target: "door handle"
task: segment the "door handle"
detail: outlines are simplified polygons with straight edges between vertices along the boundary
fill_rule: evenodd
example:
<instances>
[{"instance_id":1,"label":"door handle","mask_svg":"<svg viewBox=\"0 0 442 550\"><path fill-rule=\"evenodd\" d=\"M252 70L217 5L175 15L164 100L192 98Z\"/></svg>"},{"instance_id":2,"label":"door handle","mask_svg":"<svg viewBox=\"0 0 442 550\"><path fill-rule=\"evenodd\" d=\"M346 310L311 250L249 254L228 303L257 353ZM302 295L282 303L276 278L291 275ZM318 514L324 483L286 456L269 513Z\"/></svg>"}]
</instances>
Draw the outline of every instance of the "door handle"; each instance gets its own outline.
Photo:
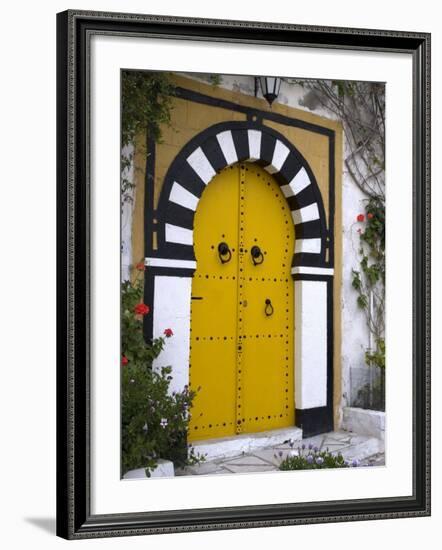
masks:
<instances>
[{"instance_id":1,"label":"door handle","mask_svg":"<svg viewBox=\"0 0 442 550\"><path fill-rule=\"evenodd\" d=\"M232 254L228 245L226 242L220 242L218 246L218 255L220 260L223 264L228 262L231 260Z\"/></svg>"},{"instance_id":2,"label":"door handle","mask_svg":"<svg viewBox=\"0 0 442 550\"><path fill-rule=\"evenodd\" d=\"M264 257L262 252L259 246L255 245L251 248L251 254L253 263L255 266L258 265L262 264L264 260Z\"/></svg>"},{"instance_id":3,"label":"door handle","mask_svg":"<svg viewBox=\"0 0 442 550\"><path fill-rule=\"evenodd\" d=\"M274 310L273 306L270 299L268 297L265 301L265 314L266 316L270 316L273 314Z\"/></svg>"},{"instance_id":4,"label":"door handle","mask_svg":"<svg viewBox=\"0 0 442 550\"><path fill-rule=\"evenodd\" d=\"M201 296L191 296L191 299L194 300L201 300L204 298Z\"/></svg>"}]
</instances>

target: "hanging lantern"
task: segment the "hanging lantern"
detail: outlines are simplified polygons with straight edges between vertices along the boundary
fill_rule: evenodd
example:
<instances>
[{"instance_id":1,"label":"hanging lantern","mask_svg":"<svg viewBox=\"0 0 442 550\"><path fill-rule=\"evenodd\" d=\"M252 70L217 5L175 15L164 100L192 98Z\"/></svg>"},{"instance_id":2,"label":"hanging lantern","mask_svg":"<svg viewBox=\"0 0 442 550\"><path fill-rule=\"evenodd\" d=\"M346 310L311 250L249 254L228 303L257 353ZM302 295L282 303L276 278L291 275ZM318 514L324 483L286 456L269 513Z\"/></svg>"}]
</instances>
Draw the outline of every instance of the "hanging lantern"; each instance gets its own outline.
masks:
<instances>
[{"instance_id":1,"label":"hanging lantern","mask_svg":"<svg viewBox=\"0 0 442 550\"><path fill-rule=\"evenodd\" d=\"M261 88L262 94L271 106L273 102L279 94L281 83L281 78L275 77L259 77L259 80Z\"/></svg>"}]
</instances>

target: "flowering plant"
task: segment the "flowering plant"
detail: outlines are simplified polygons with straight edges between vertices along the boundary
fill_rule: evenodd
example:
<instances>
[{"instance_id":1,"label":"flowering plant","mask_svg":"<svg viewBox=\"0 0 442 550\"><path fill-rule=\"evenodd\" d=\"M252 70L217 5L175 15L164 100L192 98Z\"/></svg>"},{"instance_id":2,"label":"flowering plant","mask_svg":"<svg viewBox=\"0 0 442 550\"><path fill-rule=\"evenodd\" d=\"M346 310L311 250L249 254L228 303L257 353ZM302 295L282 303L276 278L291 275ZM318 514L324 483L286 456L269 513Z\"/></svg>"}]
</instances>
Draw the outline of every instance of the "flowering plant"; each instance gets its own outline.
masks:
<instances>
[{"instance_id":1,"label":"flowering plant","mask_svg":"<svg viewBox=\"0 0 442 550\"><path fill-rule=\"evenodd\" d=\"M385 206L382 200L372 199L365 201L365 214L361 213L356 216L356 221L358 226L362 223L364 224L357 228L359 243L358 252L360 259L360 269L352 269L352 286L357 293L357 303L359 307L365 314L368 329L373 337L374 349L367 349L365 355L365 361L368 366L373 366L385 369Z\"/></svg>"},{"instance_id":2,"label":"flowering plant","mask_svg":"<svg viewBox=\"0 0 442 550\"><path fill-rule=\"evenodd\" d=\"M333 454L328 449L322 450L310 444L307 447L304 443L294 451L294 442L289 442L290 446L293 450L287 452L286 457L281 450L279 457L281 460L279 467L280 470L295 470L314 469L335 468L358 467L358 461L354 459L352 462L345 460L341 453Z\"/></svg>"},{"instance_id":3,"label":"flowering plant","mask_svg":"<svg viewBox=\"0 0 442 550\"><path fill-rule=\"evenodd\" d=\"M143 282L137 273L132 281L125 281L122 285L122 343L121 376L122 406L121 410L122 466L122 474L132 469L144 467L148 476L157 465L159 458L172 460L178 466L198 463L204 459L186 444L190 409L195 393L186 386L181 392L170 392L170 384L172 380L172 367L166 366L159 369L152 369L153 361L159 356L164 347L166 338L173 337L173 331L169 328L164 330L164 337L156 338L147 344L144 339L143 330L143 317L150 313L149 307L141 302L143 291Z\"/></svg>"},{"instance_id":4,"label":"flowering plant","mask_svg":"<svg viewBox=\"0 0 442 550\"><path fill-rule=\"evenodd\" d=\"M143 303L138 303L134 308L134 312L139 315L141 315L143 316L148 314L150 310L149 306Z\"/></svg>"}]
</instances>

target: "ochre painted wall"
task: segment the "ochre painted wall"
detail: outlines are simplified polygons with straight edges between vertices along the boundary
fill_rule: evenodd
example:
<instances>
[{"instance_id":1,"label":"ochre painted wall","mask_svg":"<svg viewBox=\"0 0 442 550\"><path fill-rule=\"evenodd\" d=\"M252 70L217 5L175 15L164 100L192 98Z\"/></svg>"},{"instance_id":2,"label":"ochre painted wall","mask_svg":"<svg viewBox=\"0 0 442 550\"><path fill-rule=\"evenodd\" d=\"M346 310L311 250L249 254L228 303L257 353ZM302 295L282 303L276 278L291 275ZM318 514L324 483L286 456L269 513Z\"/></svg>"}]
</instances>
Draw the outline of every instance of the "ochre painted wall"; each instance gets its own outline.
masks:
<instances>
[{"instance_id":1,"label":"ochre painted wall","mask_svg":"<svg viewBox=\"0 0 442 550\"><path fill-rule=\"evenodd\" d=\"M342 271L342 226L341 205L343 134L341 123L275 102L270 108L266 100L203 83L177 75L173 75L174 83L178 86L210 96L265 111L270 111L318 125L335 131L335 216L334 239L335 251L334 304L334 411L335 425L338 424L341 395L341 297ZM157 206L164 178L172 161L189 140L210 126L221 122L246 120L246 116L239 112L189 101L174 97L170 126L163 126L161 143L157 144L155 161L154 208ZM289 127L266 119L263 123L276 130L286 137L300 152L305 158L313 171L320 189L328 222L329 192L328 173L329 169L328 148L328 137L300 128ZM145 136L139 136L136 142L134 162L135 195L133 221L132 244L134 262L142 261L144 254L144 192L147 148ZM153 238L153 247L156 248L156 234Z\"/></svg>"}]
</instances>

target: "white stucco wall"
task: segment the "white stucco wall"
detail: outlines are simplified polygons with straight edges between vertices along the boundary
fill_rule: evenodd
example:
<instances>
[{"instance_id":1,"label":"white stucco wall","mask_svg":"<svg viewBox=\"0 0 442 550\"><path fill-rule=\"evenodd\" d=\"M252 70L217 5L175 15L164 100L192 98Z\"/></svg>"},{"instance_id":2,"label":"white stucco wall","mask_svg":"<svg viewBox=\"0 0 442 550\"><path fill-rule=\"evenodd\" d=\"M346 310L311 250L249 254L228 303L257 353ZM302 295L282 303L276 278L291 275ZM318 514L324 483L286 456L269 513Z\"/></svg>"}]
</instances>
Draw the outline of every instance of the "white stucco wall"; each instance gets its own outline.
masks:
<instances>
[{"instance_id":1,"label":"white stucco wall","mask_svg":"<svg viewBox=\"0 0 442 550\"><path fill-rule=\"evenodd\" d=\"M172 380L170 386L170 391L182 391L184 387L189 384L189 362L191 294L191 278L164 276L155 276L154 299L155 306L153 314L153 338L162 337L165 329L173 327L174 336L169 339L162 353L154 363L154 368L159 369L163 366L168 365L172 367Z\"/></svg>"},{"instance_id":2,"label":"white stucco wall","mask_svg":"<svg viewBox=\"0 0 442 550\"><path fill-rule=\"evenodd\" d=\"M134 197L134 190L132 187L126 194L128 200L125 200L122 205L121 222L121 280L124 281L129 279L130 273L130 267L132 263L132 249L131 245L132 237L132 220ZM123 173L122 176L132 182L134 177L134 166L132 161L130 165ZM132 159L134 146L130 145L123 149L123 155Z\"/></svg>"},{"instance_id":3,"label":"white stucco wall","mask_svg":"<svg viewBox=\"0 0 442 550\"><path fill-rule=\"evenodd\" d=\"M357 231L360 224L356 221L356 217L359 212L363 212L362 205L363 194L352 181L348 173L344 171L342 199L343 241L343 284L341 296L342 310L342 403L343 407L351 406L358 389L368 381L369 370L365 363L365 351L369 344L369 334L364 314L356 303L357 295L351 284L352 278L352 268L359 269L359 258L357 254L359 237Z\"/></svg>"},{"instance_id":4,"label":"white stucco wall","mask_svg":"<svg viewBox=\"0 0 442 550\"><path fill-rule=\"evenodd\" d=\"M297 409L307 409L326 406L327 402L327 282L321 281L297 280L295 284L295 291L294 295L295 303L295 403ZM302 364L302 368L296 367Z\"/></svg>"}]
</instances>

